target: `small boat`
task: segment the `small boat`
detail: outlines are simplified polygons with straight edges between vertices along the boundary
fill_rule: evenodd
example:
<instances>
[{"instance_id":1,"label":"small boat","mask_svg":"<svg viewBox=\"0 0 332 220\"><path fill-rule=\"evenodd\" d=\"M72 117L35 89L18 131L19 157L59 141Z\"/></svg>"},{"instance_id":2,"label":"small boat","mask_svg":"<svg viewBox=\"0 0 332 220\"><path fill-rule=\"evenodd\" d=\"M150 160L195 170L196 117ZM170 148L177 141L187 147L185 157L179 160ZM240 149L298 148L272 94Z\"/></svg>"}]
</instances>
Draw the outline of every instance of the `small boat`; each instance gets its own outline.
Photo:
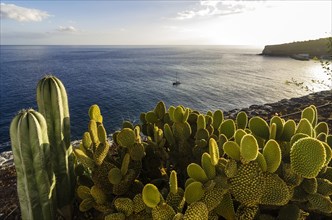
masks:
<instances>
[{"instance_id":1,"label":"small boat","mask_svg":"<svg viewBox=\"0 0 332 220\"><path fill-rule=\"evenodd\" d=\"M180 81L176 81L172 83L174 84L172 85L178 85L182 83Z\"/></svg>"},{"instance_id":2,"label":"small boat","mask_svg":"<svg viewBox=\"0 0 332 220\"><path fill-rule=\"evenodd\" d=\"M176 81L172 83L174 85L172 86L176 86L182 83L178 80L178 75L176 72Z\"/></svg>"}]
</instances>

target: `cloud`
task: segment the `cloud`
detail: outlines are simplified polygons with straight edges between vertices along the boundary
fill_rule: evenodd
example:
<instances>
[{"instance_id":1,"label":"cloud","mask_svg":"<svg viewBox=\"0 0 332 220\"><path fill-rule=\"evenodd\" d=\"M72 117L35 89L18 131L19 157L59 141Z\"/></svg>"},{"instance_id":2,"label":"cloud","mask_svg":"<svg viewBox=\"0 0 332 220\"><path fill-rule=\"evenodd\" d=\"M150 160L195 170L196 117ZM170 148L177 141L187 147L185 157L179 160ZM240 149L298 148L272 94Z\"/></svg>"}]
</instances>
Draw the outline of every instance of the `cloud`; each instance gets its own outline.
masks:
<instances>
[{"instance_id":1,"label":"cloud","mask_svg":"<svg viewBox=\"0 0 332 220\"><path fill-rule=\"evenodd\" d=\"M183 20L190 19L198 17L218 16L222 16L241 13L254 10L259 7L261 7L262 3L265 3L265 1L240 1L242 0L232 1L210 0L201 0L198 8L197 8L190 10L183 11L178 13L177 17L175 19L179 20Z\"/></svg>"},{"instance_id":2,"label":"cloud","mask_svg":"<svg viewBox=\"0 0 332 220\"><path fill-rule=\"evenodd\" d=\"M21 22L39 22L49 17L51 16L47 13L48 12L37 10L39 9L27 8L21 7L13 4L9 4L1 3L0 12L0 18L3 19L10 19L15 20Z\"/></svg>"},{"instance_id":3,"label":"cloud","mask_svg":"<svg viewBox=\"0 0 332 220\"><path fill-rule=\"evenodd\" d=\"M70 33L74 33L79 31L78 29L72 26L63 27L65 26L59 26L57 29L57 31L62 32Z\"/></svg>"}]
</instances>

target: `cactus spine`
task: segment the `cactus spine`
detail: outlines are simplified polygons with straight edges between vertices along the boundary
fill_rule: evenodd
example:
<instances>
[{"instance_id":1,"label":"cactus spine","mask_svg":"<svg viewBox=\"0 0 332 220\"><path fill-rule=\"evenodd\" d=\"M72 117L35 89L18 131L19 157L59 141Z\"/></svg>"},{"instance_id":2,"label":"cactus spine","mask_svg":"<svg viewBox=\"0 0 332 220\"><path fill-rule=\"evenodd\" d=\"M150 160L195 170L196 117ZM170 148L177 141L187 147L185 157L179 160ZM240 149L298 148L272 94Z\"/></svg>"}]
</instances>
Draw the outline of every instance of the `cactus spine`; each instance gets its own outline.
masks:
<instances>
[{"instance_id":1,"label":"cactus spine","mask_svg":"<svg viewBox=\"0 0 332 220\"><path fill-rule=\"evenodd\" d=\"M72 147L70 141L70 123L68 101L66 91L61 81L54 76L46 76L40 80L37 86L37 101L39 112L46 118L48 133L52 155L52 163L56 179L56 185L57 205L58 207L66 218L71 218L71 206L74 196L74 185L73 160Z\"/></svg>"},{"instance_id":2,"label":"cactus spine","mask_svg":"<svg viewBox=\"0 0 332 220\"><path fill-rule=\"evenodd\" d=\"M22 110L13 120L10 127L10 131L11 143L14 157L15 167L17 174L17 188L20 204L22 219L27 219L31 220L36 219L54 219L53 192L55 181L55 179L49 158L50 156L50 147L47 132L47 126L44 117L39 113L31 109L29 110Z\"/></svg>"}]
</instances>

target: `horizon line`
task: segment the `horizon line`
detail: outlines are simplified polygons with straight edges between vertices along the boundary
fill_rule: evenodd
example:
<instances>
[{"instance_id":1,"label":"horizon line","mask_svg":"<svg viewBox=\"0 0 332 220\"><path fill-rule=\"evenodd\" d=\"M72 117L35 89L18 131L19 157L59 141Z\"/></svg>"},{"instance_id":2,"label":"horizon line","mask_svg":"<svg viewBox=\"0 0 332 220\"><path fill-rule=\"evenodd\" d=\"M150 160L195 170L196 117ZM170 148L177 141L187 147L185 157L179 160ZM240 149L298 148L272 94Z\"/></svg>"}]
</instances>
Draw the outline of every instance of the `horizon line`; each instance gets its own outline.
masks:
<instances>
[{"instance_id":1,"label":"horizon line","mask_svg":"<svg viewBox=\"0 0 332 220\"><path fill-rule=\"evenodd\" d=\"M0 44L0 46L244 46L259 47L264 46L266 45L248 44Z\"/></svg>"}]
</instances>

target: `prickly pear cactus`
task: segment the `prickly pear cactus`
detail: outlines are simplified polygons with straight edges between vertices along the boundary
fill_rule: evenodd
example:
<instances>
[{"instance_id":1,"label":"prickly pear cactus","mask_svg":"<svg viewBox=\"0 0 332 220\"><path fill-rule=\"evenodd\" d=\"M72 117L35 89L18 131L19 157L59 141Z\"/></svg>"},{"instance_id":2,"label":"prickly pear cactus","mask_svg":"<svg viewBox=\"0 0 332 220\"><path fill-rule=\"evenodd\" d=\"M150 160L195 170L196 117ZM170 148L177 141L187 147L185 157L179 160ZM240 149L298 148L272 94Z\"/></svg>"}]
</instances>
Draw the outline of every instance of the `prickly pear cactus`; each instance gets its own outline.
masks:
<instances>
[{"instance_id":1,"label":"prickly pear cactus","mask_svg":"<svg viewBox=\"0 0 332 220\"><path fill-rule=\"evenodd\" d=\"M103 213L105 219L219 219L270 219L283 218L288 210L298 219L320 215L331 218L332 173L331 162L332 155L331 140L326 124L317 121L317 109L312 106L303 111L299 124L292 120L285 121L281 116L275 116L268 122L257 116L249 119L245 112L240 112L235 119L225 118L221 110L204 114L182 106L168 108L160 101L152 111L141 114L141 125L134 125L124 121L122 128L113 135L113 143L106 148L107 137L99 108L95 106L89 111L90 118L89 129L83 136L82 144L75 151L79 162L84 168L80 173L82 179L90 178L91 181L82 181L77 190L81 211L94 210Z\"/></svg>"}]
</instances>

